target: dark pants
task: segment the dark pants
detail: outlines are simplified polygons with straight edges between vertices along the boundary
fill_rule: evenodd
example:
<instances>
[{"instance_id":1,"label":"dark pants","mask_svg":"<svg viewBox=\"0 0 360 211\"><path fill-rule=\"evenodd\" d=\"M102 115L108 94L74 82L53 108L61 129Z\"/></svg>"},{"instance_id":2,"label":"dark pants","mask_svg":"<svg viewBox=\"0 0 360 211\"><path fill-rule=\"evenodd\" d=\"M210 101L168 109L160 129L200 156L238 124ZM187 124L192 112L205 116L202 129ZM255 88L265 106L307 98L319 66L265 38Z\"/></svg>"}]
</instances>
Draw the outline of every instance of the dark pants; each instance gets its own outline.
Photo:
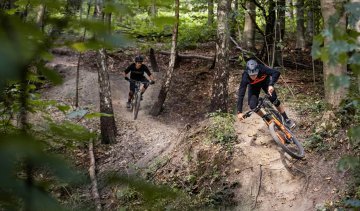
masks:
<instances>
[{"instance_id":1,"label":"dark pants","mask_svg":"<svg viewBox=\"0 0 360 211\"><path fill-rule=\"evenodd\" d=\"M268 94L269 81L266 81L265 82L253 85L250 84L248 88L248 102L250 109L255 109L258 104L258 98L261 90L262 88L264 92ZM274 90L271 97L269 99L271 102L272 103L277 107L280 105L280 101L277 99L277 95L275 91L276 90Z\"/></svg>"},{"instance_id":2,"label":"dark pants","mask_svg":"<svg viewBox=\"0 0 360 211\"><path fill-rule=\"evenodd\" d=\"M130 82L130 89L129 96L129 100L132 99L133 95L135 91L136 84L134 82ZM139 79L138 78L134 79L133 78L131 79L139 81L143 82L149 82L149 81L144 75L143 77ZM148 83L144 84L145 91L149 85ZM139 88L140 90L140 87Z\"/></svg>"},{"instance_id":3,"label":"dark pants","mask_svg":"<svg viewBox=\"0 0 360 211\"><path fill-rule=\"evenodd\" d=\"M134 82L130 82L130 91L134 93L135 91L135 84ZM143 82L150 82L149 81L145 76L140 79L132 79L135 80ZM144 87L146 90L149 85L148 83L147 83L145 85L144 83ZM140 87L139 88L140 90Z\"/></svg>"}]
</instances>

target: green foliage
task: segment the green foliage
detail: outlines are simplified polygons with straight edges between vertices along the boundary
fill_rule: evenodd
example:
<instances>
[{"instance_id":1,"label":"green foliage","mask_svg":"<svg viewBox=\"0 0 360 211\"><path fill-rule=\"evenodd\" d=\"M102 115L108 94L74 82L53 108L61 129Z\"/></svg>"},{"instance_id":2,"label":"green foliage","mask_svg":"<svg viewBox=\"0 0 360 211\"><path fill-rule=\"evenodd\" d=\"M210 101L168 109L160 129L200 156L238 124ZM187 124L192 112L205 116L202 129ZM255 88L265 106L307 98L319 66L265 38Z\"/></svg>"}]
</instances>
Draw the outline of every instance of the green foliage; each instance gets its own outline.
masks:
<instances>
[{"instance_id":1,"label":"green foliage","mask_svg":"<svg viewBox=\"0 0 360 211\"><path fill-rule=\"evenodd\" d=\"M219 143L224 145L228 145L232 143L237 140L237 136L233 125L235 121L235 119L233 115L229 113L225 113L218 111L219 112L210 113L209 116L211 120L211 124L208 129L210 136L211 141L215 143Z\"/></svg>"},{"instance_id":2,"label":"green foliage","mask_svg":"<svg viewBox=\"0 0 360 211\"><path fill-rule=\"evenodd\" d=\"M74 171L70 169L68 164L58 157L45 153L43 144L34 138L28 135L20 135L22 131L18 131L18 135L3 135L0 140L0 165L2 169L2 173L0 175L0 204L10 210L19 209L24 206L28 209L33 210L60 210L60 205L51 197L47 193L43 191L44 187L39 183L37 184L33 181L29 183L29 178L34 177L34 172L29 172L30 169L42 167L51 172L58 179L67 183L77 180L79 177ZM19 164L25 165L26 172Z\"/></svg>"},{"instance_id":3,"label":"green foliage","mask_svg":"<svg viewBox=\"0 0 360 211\"><path fill-rule=\"evenodd\" d=\"M323 152L329 150L330 146L328 145L330 144L325 141L327 135L325 132L322 132L318 133L314 133L308 138L306 140L303 144L305 149L313 151L311 150L313 150L317 152Z\"/></svg>"},{"instance_id":4,"label":"green foliage","mask_svg":"<svg viewBox=\"0 0 360 211\"><path fill-rule=\"evenodd\" d=\"M151 210L178 209L182 209L184 205L184 201L185 197L181 192L174 190L168 187L164 186L155 185L140 179L133 177L125 176L114 174L110 174L107 179L107 183L114 186L120 185L120 190L118 187L116 191L116 196L118 200L120 200L121 204L131 209L147 209L151 208Z\"/></svg>"},{"instance_id":5,"label":"green foliage","mask_svg":"<svg viewBox=\"0 0 360 211\"><path fill-rule=\"evenodd\" d=\"M184 22L184 24L180 24L178 45L179 49L187 49L196 47L199 43L207 42L211 40L215 40L216 34L216 30L215 25L209 26L205 24L203 25L196 25L188 24L188 22Z\"/></svg>"},{"instance_id":6,"label":"green foliage","mask_svg":"<svg viewBox=\"0 0 360 211\"><path fill-rule=\"evenodd\" d=\"M360 45L357 39L360 34L352 29L346 30L337 27L339 19L343 12L346 12L350 24L352 28L359 19L360 4L358 3L348 3L344 5L343 4L345 11L340 10L330 18L328 26L317 36L314 39L312 51L312 55L314 59L320 59L325 63L332 65L339 65L337 64L349 65L353 74L348 76L339 76L329 75L328 86L333 89L336 89L340 87L350 87L349 102L347 102L341 106L338 112L343 125L349 128L348 135L352 144L352 150L355 154L359 152L359 143L360 133L358 112L360 108L358 101L359 91L358 77L360 77L359 65L360 66L359 52L356 51L359 49ZM356 192L360 192L360 160L358 156L346 156L341 159L338 165L340 170L351 169L353 173L354 179L353 185ZM353 201L348 201L348 205L355 207L359 207L359 203L358 199ZM355 85L355 90L351 90L352 79L350 76L354 77ZM331 41L324 45L325 40ZM354 196L360 199L360 194Z\"/></svg>"}]
</instances>

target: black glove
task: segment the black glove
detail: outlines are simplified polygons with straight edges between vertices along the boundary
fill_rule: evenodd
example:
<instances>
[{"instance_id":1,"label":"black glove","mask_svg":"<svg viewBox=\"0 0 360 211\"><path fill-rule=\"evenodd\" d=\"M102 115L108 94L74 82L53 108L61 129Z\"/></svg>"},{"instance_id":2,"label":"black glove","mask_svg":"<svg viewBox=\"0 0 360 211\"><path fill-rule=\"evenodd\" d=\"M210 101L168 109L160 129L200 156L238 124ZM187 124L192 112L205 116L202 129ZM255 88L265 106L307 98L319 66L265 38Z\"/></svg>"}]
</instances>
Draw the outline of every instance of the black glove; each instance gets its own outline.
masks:
<instances>
[{"instance_id":1,"label":"black glove","mask_svg":"<svg viewBox=\"0 0 360 211\"><path fill-rule=\"evenodd\" d=\"M125 80L129 81L130 79L127 77L125 77Z\"/></svg>"},{"instance_id":2,"label":"black glove","mask_svg":"<svg viewBox=\"0 0 360 211\"><path fill-rule=\"evenodd\" d=\"M155 81L151 80L150 83L151 84L155 84Z\"/></svg>"}]
</instances>

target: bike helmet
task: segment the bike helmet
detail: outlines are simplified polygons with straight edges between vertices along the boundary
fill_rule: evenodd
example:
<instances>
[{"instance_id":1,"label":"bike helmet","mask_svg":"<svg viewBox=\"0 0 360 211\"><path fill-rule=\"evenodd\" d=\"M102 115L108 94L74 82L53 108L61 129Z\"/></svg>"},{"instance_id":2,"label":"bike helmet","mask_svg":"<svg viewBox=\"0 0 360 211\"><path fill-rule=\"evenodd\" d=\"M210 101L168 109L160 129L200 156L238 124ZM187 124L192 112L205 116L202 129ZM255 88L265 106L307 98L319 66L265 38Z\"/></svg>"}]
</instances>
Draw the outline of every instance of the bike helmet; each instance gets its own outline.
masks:
<instances>
[{"instance_id":1,"label":"bike helmet","mask_svg":"<svg viewBox=\"0 0 360 211\"><path fill-rule=\"evenodd\" d=\"M143 62L143 57L139 55L135 57L135 62Z\"/></svg>"},{"instance_id":2,"label":"bike helmet","mask_svg":"<svg viewBox=\"0 0 360 211\"><path fill-rule=\"evenodd\" d=\"M246 70L249 75L257 75L259 71L258 64L256 61L251 59L251 60L248 61L246 65Z\"/></svg>"}]
</instances>

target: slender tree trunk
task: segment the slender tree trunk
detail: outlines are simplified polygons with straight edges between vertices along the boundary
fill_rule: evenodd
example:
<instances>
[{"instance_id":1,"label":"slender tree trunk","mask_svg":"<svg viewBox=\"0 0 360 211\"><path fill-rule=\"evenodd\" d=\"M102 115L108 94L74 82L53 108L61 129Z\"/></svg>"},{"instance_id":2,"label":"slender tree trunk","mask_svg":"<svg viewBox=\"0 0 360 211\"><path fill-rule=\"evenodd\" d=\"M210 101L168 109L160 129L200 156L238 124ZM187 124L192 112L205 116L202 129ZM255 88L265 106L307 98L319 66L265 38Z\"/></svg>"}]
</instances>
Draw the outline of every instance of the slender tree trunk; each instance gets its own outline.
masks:
<instances>
[{"instance_id":1,"label":"slender tree trunk","mask_svg":"<svg viewBox=\"0 0 360 211\"><path fill-rule=\"evenodd\" d=\"M113 115L111 116L101 116L100 121L102 141L101 142L105 144L115 143L116 139L115 140L116 134L116 127L113 110L112 103L110 84L107 65L107 58L106 60L107 55L105 49L101 49L98 51L100 59L100 67L98 70L99 93L100 97L100 112L103 113Z\"/></svg>"},{"instance_id":2,"label":"slender tree trunk","mask_svg":"<svg viewBox=\"0 0 360 211\"><path fill-rule=\"evenodd\" d=\"M285 33L285 19L286 5L286 1L284 0L278 0L278 29L279 35L278 37L282 40L284 39Z\"/></svg>"},{"instance_id":3,"label":"slender tree trunk","mask_svg":"<svg viewBox=\"0 0 360 211\"><path fill-rule=\"evenodd\" d=\"M158 10L156 4L156 0L152 0L148 10L148 15L153 18L157 17L157 14Z\"/></svg>"},{"instance_id":4,"label":"slender tree trunk","mask_svg":"<svg viewBox=\"0 0 360 211\"><path fill-rule=\"evenodd\" d=\"M329 76L333 75L334 76L338 76L345 75L347 71L346 65L340 64L330 66L328 63L324 63L323 66L324 77L325 89L325 97L326 101L334 107L338 107L341 101L341 100L345 98L348 90L342 86L336 90L328 86L329 82ZM322 13L324 20L324 25L327 29L329 22L329 18L336 13L336 9L340 4L344 5L345 1L340 2L336 0L321 0L321 7ZM335 27L339 30L346 31L346 17L343 13L339 21ZM324 46L328 46L334 40L327 38L324 42Z\"/></svg>"},{"instance_id":5,"label":"slender tree trunk","mask_svg":"<svg viewBox=\"0 0 360 211\"><path fill-rule=\"evenodd\" d=\"M149 56L151 64L151 65L153 72L159 72L159 68L157 63L155 53L153 48L151 48L149 52Z\"/></svg>"},{"instance_id":6,"label":"slender tree trunk","mask_svg":"<svg viewBox=\"0 0 360 211\"><path fill-rule=\"evenodd\" d=\"M308 2L309 6L308 5L307 18L306 36L306 42L307 42L309 46L311 46L313 38L314 32L314 0L310 0L310 2Z\"/></svg>"},{"instance_id":7,"label":"slender tree trunk","mask_svg":"<svg viewBox=\"0 0 360 211\"><path fill-rule=\"evenodd\" d=\"M305 43L304 30L305 32L304 25L304 0L297 0L296 7L296 28L297 33L296 34L296 48L299 48L304 49L305 47Z\"/></svg>"},{"instance_id":8,"label":"slender tree trunk","mask_svg":"<svg viewBox=\"0 0 360 211\"><path fill-rule=\"evenodd\" d=\"M256 20L256 10L255 12L256 7L254 3L250 0L248 0L246 3L246 7L247 11L245 14L245 18L244 33L243 37L244 39L245 47L249 50L254 50L255 48L255 24L253 20Z\"/></svg>"},{"instance_id":9,"label":"slender tree trunk","mask_svg":"<svg viewBox=\"0 0 360 211\"><path fill-rule=\"evenodd\" d=\"M101 134L102 138L101 143L106 144L115 143L117 130L115 122L113 109L112 102L110 82L109 78L107 60L107 55L106 51L103 47L102 49L98 50L99 63L98 74L99 89L100 103L100 112L111 115L113 116L100 116L100 124ZM106 15L102 13L100 5L97 0L95 3L95 8L97 17L102 16L102 20L104 24L112 24L108 22L111 18L110 14ZM110 33L110 31L107 32Z\"/></svg>"},{"instance_id":10,"label":"slender tree trunk","mask_svg":"<svg viewBox=\"0 0 360 211\"><path fill-rule=\"evenodd\" d=\"M37 14L36 19L36 25L40 28L41 28L42 31L44 31L44 23L46 8L44 4L40 4L42 5L39 5Z\"/></svg>"},{"instance_id":11,"label":"slender tree trunk","mask_svg":"<svg viewBox=\"0 0 360 211\"><path fill-rule=\"evenodd\" d=\"M275 27L276 15L275 8L276 4L274 0L269 0L268 3L269 6L268 11L269 14L265 17L266 21L265 34L265 44L264 46L261 54L264 55L264 49L266 49L266 51L265 57L267 58L269 65L273 59L269 57L272 55L274 55L273 51L274 47L274 42L275 30L274 32Z\"/></svg>"},{"instance_id":12,"label":"slender tree trunk","mask_svg":"<svg viewBox=\"0 0 360 211\"><path fill-rule=\"evenodd\" d=\"M207 21L208 25L212 25L214 21L214 0L208 0L208 23Z\"/></svg>"},{"instance_id":13,"label":"slender tree trunk","mask_svg":"<svg viewBox=\"0 0 360 211\"><path fill-rule=\"evenodd\" d=\"M175 23L173 28L172 43L170 59L169 67L166 72L166 75L159 94L157 100L153 106L151 111L151 115L156 116L160 114L163 105L166 99L168 91L169 91L173 73L174 72L177 54L177 40L178 36L179 18L179 0L175 0Z\"/></svg>"},{"instance_id":14,"label":"slender tree trunk","mask_svg":"<svg viewBox=\"0 0 360 211\"><path fill-rule=\"evenodd\" d=\"M360 20L358 20L355 25L355 30L360 33ZM360 73L357 74L358 80L358 89L360 93ZM351 2L356 3L360 3L360 0L351 0ZM357 37L358 46L360 46L360 36Z\"/></svg>"},{"instance_id":15,"label":"slender tree trunk","mask_svg":"<svg viewBox=\"0 0 360 211\"><path fill-rule=\"evenodd\" d=\"M234 8L232 9L231 10L231 14L230 12L231 17L230 30L230 36L234 37L235 39L236 37L236 33L237 25L238 25L236 17L237 17L238 12L238 8L235 7L235 5L238 5L238 0L233 0L234 4ZM232 44L230 43L229 43L230 45Z\"/></svg>"},{"instance_id":16,"label":"slender tree trunk","mask_svg":"<svg viewBox=\"0 0 360 211\"><path fill-rule=\"evenodd\" d=\"M228 81L229 77L228 58L229 33L229 19L228 15L231 7L231 0L218 0L217 25L217 36L216 51L217 49L216 58L216 68L213 82L211 99L210 110L213 112L219 110L226 112L228 109Z\"/></svg>"},{"instance_id":17,"label":"slender tree trunk","mask_svg":"<svg viewBox=\"0 0 360 211\"><path fill-rule=\"evenodd\" d=\"M281 45L283 41L285 32L285 0L277 0L276 4L276 18L275 37L275 47L274 45L275 51L274 60L276 65L281 66L283 66L282 56L282 52Z\"/></svg>"}]
</instances>

